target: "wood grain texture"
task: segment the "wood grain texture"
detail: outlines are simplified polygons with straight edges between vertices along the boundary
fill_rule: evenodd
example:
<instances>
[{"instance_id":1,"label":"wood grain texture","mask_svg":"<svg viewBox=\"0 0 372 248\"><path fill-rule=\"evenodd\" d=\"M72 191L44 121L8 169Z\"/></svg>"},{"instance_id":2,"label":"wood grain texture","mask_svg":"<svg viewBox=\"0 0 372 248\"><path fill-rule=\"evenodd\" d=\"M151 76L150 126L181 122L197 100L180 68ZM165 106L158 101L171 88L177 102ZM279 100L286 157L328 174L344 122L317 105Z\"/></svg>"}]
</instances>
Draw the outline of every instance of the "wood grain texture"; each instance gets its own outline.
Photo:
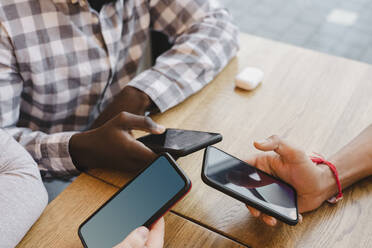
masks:
<instances>
[{"instance_id":1,"label":"wood grain texture","mask_svg":"<svg viewBox=\"0 0 372 248\"><path fill-rule=\"evenodd\" d=\"M115 193L118 189L103 182L93 178L83 173L76 179L55 199L49 204L37 222L33 226L17 247L38 247L42 248L57 247L83 247L77 233L79 225Z\"/></svg>"},{"instance_id":2,"label":"wood grain texture","mask_svg":"<svg viewBox=\"0 0 372 248\"><path fill-rule=\"evenodd\" d=\"M34 248L64 248L83 247L78 236L77 231L80 224L114 194L119 189L85 174L81 174L67 189L48 205L46 209L40 218L34 225L17 247ZM165 215L166 226L165 247L174 248L180 248L189 247L191 248L204 247L218 248L229 247L237 248L242 246L235 242L171 213Z\"/></svg>"},{"instance_id":3,"label":"wood grain texture","mask_svg":"<svg viewBox=\"0 0 372 248\"><path fill-rule=\"evenodd\" d=\"M239 244L233 241L189 221L172 213L168 213L165 217L166 226L165 229L165 239L164 248L226 248L241 248L246 247Z\"/></svg>"},{"instance_id":4,"label":"wood grain texture","mask_svg":"<svg viewBox=\"0 0 372 248\"><path fill-rule=\"evenodd\" d=\"M355 136L372 121L372 66L365 64L312 51L248 35L241 34L241 49L238 55L218 76L213 82L181 104L165 113L154 116L155 120L168 127L201 130L221 133L224 139L216 146L238 157L244 158L256 152L252 145L253 141L262 139L274 134L278 134L309 152L318 152L328 156L335 152ZM205 185L200 178L202 158L202 152L200 151L179 160L179 163L192 180L193 188L188 196L175 207L176 212L191 218L244 243L254 247L372 247L372 179L368 178L347 190L343 201L335 206L325 205L316 211L305 215L303 224L292 227L283 225L273 228L268 227L250 216L244 205ZM251 93L234 88L234 76L246 66L260 67L265 73L264 83ZM124 184L128 177L123 173L109 173L101 171L95 175L109 182L119 186Z\"/></svg>"}]
</instances>

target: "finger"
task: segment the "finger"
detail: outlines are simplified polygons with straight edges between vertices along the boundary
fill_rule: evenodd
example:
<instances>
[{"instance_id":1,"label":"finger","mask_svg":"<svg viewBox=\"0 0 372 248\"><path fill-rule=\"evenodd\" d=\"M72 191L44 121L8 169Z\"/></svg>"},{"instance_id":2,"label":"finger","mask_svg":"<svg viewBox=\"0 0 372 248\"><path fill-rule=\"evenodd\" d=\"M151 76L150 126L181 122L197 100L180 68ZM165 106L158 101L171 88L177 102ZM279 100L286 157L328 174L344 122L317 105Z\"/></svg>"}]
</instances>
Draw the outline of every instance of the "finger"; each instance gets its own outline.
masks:
<instances>
[{"instance_id":1,"label":"finger","mask_svg":"<svg viewBox=\"0 0 372 248\"><path fill-rule=\"evenodd\" d=\"M303 155L303 152L301 151L289 144L278 136L274 135L262 141L254 142L254 146L258 149L262 151L273 151L275 152L284 158L291 158L294 156Z\"/></svg>"},{"instance_id":2,"label":"finger","mask_svg":"<svg viewBox=\"0 0 372 248\"><path fill-rule=\"evenodd\" d=\"M129 130L128 133L133 137L135 137L132 130Z\"/></svg>"},{"instance_id":3,"label":"finger","mask_svg":"<svg viewBox=\"0 0 372 248\"><path fill-rule=\"evenodd\" d=\"M270 168L271 160L272 156L264 153L260 153L260 154L251 155L246 161L248 164L252 166L269 174L275 175L275 172Z\"/></svg>"},{"instance_id":4,"label":"finger","mask_svg":"<svg viewBox=\"0 0 372 248\"><path fill-rule=\"evenodd\" d=\"M165 127L153 121L150 117L146 116L141 116L133 114L126 112L122 112L115 117L122 128L126 130L132 130L132 129L145 131L154 134L160 134L164 132L165 131Z\"/></svg>"},{"instance_id":5,"label":"finger","mask_svg":"<svg viewBox=\"0 0 372 248\"><path fill-rule=\"evenodd\" d=\"M128 153L132 155L132 159L139 162L140 164L142 161L142 165L149 163L154 160L155 160L157 156L152 150L142 143L134 139L134 140L131 141L128 147Z\"/></svg>"},{"instance_id":6,"label":"finger","mask_svg":"<svg viewBox=\"0 0 372 248\"><path fill-rule=\"evenodd\" d=\"M252 155L248 156L245 160L246 164L247 162L248 164L253 166L256 167L256 161L258 156L260 155L257 154Z\"/></svg>"},{"instance_id":7,"label":"finger","mask_svg":"<svg viewBox=\"0 0 372 248\"><path fill-rule=\"evenodd\" d=\"M164 234L165 224L164 219L163 217L159 219L151 228L148 239L146 243L146 247L149 248L159 248L163 247L164 239Z\"/></svg>"},{"instance_id":8,"label":"finger","mask_svg":"<svg viewBox=\"0 0 372 248\"><path fill-rule=\"evenodd\" d=\"M246 206L250 212L254 217L259 217L261 214L262 213L258 210L250 206L246 205Z\"/></svg>"},{"instance_id":9,"label":"finger","mask_svg":"<svg viewBox=\"0 0 372 248\"><path fill-rule=\"evenodd\" d=\"M130 233L121 243L114 247L115 248L143 248L145 244L148 239L149 235L149 231L146 227L142 226L141 226Z\"/></svg>"},{"instance_id":10,"label":"finger","mask_svg":"<svg viewBox=\"0 0 372 248\"><path fill-rule=\"evenodd\" d=\"M262 215L262 219L267 225L271 226L275 226L277 224L277 220L273 217L269 216L265 214Z\"/></svg>"},{"instance_id":11,"label":"finger","mask_svg":"<svg viewBox=\"0 0 372 248\"><path fill-rule=\"evenodd\" d=\"M303 221L303 217L300 213L298 217L299 217L299 223L302 223Z\"/></svg>"}]
</instances>

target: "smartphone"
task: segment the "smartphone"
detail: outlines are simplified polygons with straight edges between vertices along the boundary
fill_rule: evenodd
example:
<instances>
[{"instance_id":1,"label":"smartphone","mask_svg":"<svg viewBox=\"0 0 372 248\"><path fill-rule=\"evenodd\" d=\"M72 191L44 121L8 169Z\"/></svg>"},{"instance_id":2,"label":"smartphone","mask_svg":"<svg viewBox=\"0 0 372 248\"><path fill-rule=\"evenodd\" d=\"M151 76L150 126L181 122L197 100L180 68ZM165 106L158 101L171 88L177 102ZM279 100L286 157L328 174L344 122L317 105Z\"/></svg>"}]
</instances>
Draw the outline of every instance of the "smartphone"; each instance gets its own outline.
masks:
<instances>
[{"instance_id":1,"label":"smartphone","mask_svg":"<svg viewBox=\"0 0 372 248\"><path fill-rule=\"evenodd\" d=\"M211 146L205 150L202 171L202 180L208 185L240 201L261 211L266 214L274 217L290 225L294 225L298 223L297 193L293 187L285 182L250 165L215 147Z\"/></svg>"},{"instance_id":2,"label":"smartphone","mask_svg":"<svg viewBox=\"0 0 372 248\"><path fill-rule=\"evenodd\" d=\"M210 145L220 142L222 139L222 135L218 133L215 133L196 131L177 129L167 129L163 134L157 135L152 134L144 136L137 140L141 142L151 149L156 153L167 152L175 158L185 156L194 152L202 149Z\"/></svg>"},{"instance_id":3,"label":"smartphone","mask_svg":"<svg viewBox=\"0 0 372 248\"><path fill-rule=\"evenodd\" d=\"M191 187L191 183L189 179L176 163L170 155L165 153L160 156L123 187L102 206L79 226L78 234L84 246L91 248L100 248L113 247L119 243L135 229L140 226L144 226L149 227L162 216L178 201L190 191Z\"/></svg>"}]
</instances>

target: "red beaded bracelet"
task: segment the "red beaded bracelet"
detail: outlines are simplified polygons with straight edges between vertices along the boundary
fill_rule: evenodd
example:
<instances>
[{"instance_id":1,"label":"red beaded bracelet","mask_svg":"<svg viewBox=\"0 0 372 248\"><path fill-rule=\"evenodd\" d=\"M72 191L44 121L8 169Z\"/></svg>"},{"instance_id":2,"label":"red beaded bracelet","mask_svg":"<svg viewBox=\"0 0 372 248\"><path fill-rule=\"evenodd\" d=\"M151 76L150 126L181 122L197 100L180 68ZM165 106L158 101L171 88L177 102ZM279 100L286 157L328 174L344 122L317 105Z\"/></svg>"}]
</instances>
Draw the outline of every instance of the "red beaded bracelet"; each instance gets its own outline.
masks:
<instances>
[{"instance_id":1,"label":"red beaded bracelet","mask_svg":"<svg viewBox=\"0 0 372 248\"><path fill-rule=\"evenodd\" d=\"M310 156L310 159L315 163L318 165L319 164L324 164L328 166L334 175L335 177L338 189L338 194L335 196L334 196L327 200L328 202L333 204L337 202L343 198L342 188L341 185L336 167L330 162L324 159L321 155L317 154L317 156Z\"/></svg>"}]
</instances>

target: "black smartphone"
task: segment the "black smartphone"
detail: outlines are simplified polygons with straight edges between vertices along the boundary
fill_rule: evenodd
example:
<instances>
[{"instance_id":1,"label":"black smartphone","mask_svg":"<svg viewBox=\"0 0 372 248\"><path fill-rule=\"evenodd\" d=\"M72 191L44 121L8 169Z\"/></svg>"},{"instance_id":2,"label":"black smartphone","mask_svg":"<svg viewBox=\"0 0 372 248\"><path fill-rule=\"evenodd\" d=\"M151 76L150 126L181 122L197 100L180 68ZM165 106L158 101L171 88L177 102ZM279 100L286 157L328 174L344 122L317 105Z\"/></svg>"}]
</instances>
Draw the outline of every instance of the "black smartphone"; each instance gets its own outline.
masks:
<instances>
[{"instance_id":1,"label":"black smartphone","mask_svg":"<svg viewBox=\"0 0 372 248\"><path fill-rule=\"evenodd\" d=\"M138 140L154 151L156 153L167 152L175 158L185 156L194 152L202 149L210 145L220 142L222 139L222 135L218 133L214 133L197 131L177 129L167 129L163 134L157 135L152 134L148 135L138 138Z\"/></svg>"},{"instance_id":2,"label":"black smartphone","mask_svg":"<svg viewBox=\"0 0 372 248\"><path fill-rule=\"evenodd\" d=\"M297 193L293 187L285 182L246 163L215 147L211 146L205 150L203 162L202 175L202 180L208 185L236 199L261 211L266 214L274 217L290 225L294 225L298 223Z\"/></svg>"},{"instance_id":3,"label":"black smartphone","mask_svg":"<svg viewBox=\"0 0 372 248\"><path fill-rule=\"evenodd\" d=\"M140 226L144 226L149 227L162 216L178 201L189 192L191 186L191 182L169 154L163 154L154 161L123 187L102 206L79 226L78 234L84 246L91 248L111 248L119 243L135 229Z\"/></svg>"}]
</instances>

